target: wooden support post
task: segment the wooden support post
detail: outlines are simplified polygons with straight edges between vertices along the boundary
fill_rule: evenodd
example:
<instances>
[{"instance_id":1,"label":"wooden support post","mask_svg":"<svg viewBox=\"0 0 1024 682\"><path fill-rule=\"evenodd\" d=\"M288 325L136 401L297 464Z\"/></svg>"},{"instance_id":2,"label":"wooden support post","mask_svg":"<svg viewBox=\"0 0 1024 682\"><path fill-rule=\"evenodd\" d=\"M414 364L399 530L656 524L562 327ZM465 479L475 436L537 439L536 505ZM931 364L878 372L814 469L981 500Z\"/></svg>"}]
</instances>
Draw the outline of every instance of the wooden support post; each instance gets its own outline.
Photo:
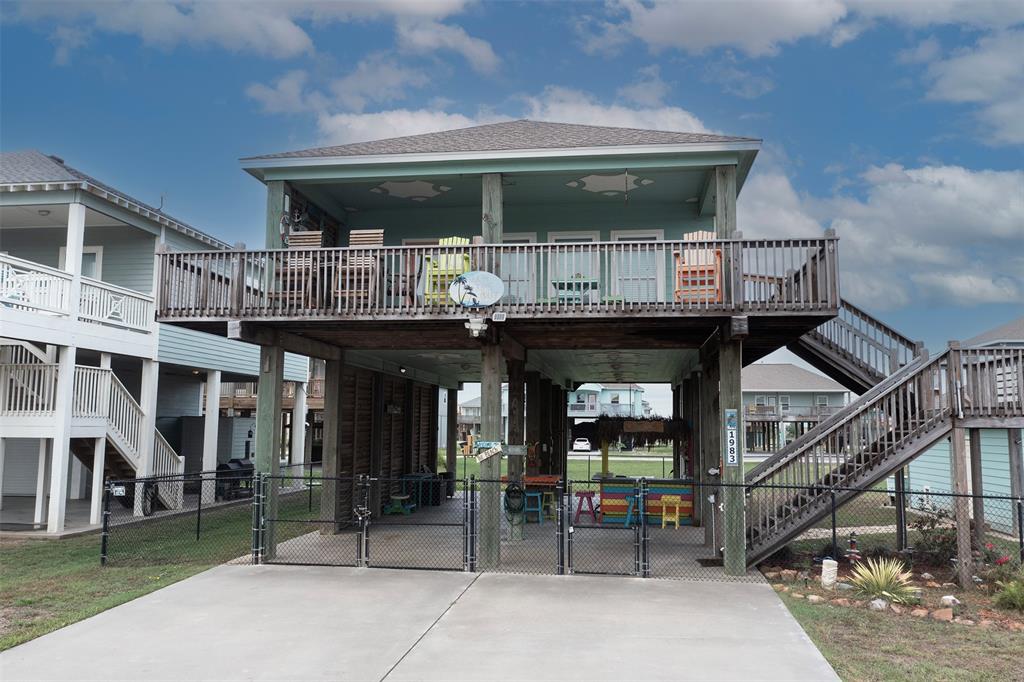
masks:
<instances>
[{"instance_id":1,"label":"wooden support post","mask_svg":"<svg viewBox=\"0 0 1024 682\"><path fill-rule=\"evenodd\" d=\"M601 459L601 465L602 477L606 477L610 474L609 467L609 442L603 438L600 443Z\"/></svg>"},{"instance_id":2,"label":"wooden support post","mask_svg":"<svg viewBox=\"0 0 1024 682\"><path fill-rule=\"evenodd\" d=\"M204 429L201 472L210 472L208 476L204 476L201 485L201 498L203 504L212 504L215 500L216 486L215 474L218 464L219 416L219 409L221 378L221 370L207 370L206 385Z\"/></svg>"},{"instance_id":3,"label":"wooden support post","mask_svg":"<svg viewBox=\"0 0 1024 682\"><path fill-rule=\"evenodd\" d=\"M279 473L279 463L281 451L281 400L284 350L276 346L261 346L256 409L255 470L276 477ZM267 486L266 515L269 519L277 519L278 481L274 480ZM274 523L268 523L264 543L266 557L272 559L276 554L276 536Z\"/></svg>"},{"instance_id":4,"label":"wooden support post","mask_svg":"<svg viewBox=\"0 0 1024 682\"><path fill-rule=\"evenodd\" d=\"M1022 430L1018 428L1007 429L1009 464L1010 486L1010 495L1018 500L1024 499L1024 448L1022 448ZM1011 510L1013 517L1013 529L1015 534L1020 532L1018 525L1020 521L1016 507L1016 503L1012 503Z\"/></svg>"},{"instance_id":5,"label":"wooden support post","mask_svg":"<svg viewBox=\"0 0 1024 682\"><path fill-rule=\"evenodd\" d=\"M700 440L700 405L699 374L691 374L690 378L683 380L683 411L685 422L689 428L689 433L686 445L687 466L685 472L680 477L686 476L691 478L695 481L692 513L694 526L699 526L703 524L703 504L704 492L699 483L701 479Z\"/></svg>"},{"instance_id":6,"label":"wooden support post","mask_svg":"<svg viewBox=\"0 0 1024 682\"><path fill-rule=\"evenodd\" d=\"M723 458L722 480L726 485L722 494L724 506L724 568L727 575L745 575L746 569L745 493L742 485L744 481L743 450L744 427L743 423L741 378L742 358L742 341L737 338L722 342L719 356L720 376L720 412L723 423L721 434Z\"/></svg>"},{"instance_id":7,"label":"wooden support post","mask_svg":"<svg viewBox=\"0 0 1024 682\"><path fill-rule=\"evenodd\" d=\"M481 461L480 472L479 563L482 569L494 569L500 565L500 527L501 511L500 456L494 456ZM487 441L502 441L502 394L501 349L498 344L486 343L481 351L481 439Z\"/></svg>"},{"instance_id":8,"label":"wooden support post","mask_svg":"<svg viewBox=\"0 0 1024 682\"><path fill-rule=\"evenodd\" d=\"M285 216L286 208L285 198L287 191L286 183L282 181L267 181L266 185L267 191L267 203L265 245L265 249L276 249L283 248L282 232L282 220Z\"/></svg>"},{"instance_id":9,"label":"wooden support post","mask_svg":"<svg viewBox=\"0 0 1024 682\"><path fill-rule=\"evenodd\" d=\"M970 513L968 477L967 471L966 431L960 424L962 413L962 367L960 342L950 341L948 352L948 376L950 384L949 393L952 402L951 417L953 426L952 430L950 454L951 458L951 479L953 483L954 501L954 516L957 532L957 576L962 589L966 590L972 588L973 560L970 527Z\"/></svg>"},{"instance_id":10,"label":"wooden support post","mask_svg":"<svg viewBox=\"0 0 1024 682\"><path fill-rule=\"evenodd\" d=\"M508 386L508 434L507 441L509 445L521 446L525 444L525 364L522 360L509 358L507 362ZM508 472L509 480L521 481L524 473L525 457L511 456L508 459Z\"/></svg>"},{"instance_id":11,"label":"wooden support post","mask_svg":"<svg viewBox=\"0 0 1024 682\"><path fill-rule=\"evenodd\" d=\"M970 485L972 497L973 529L974 544L979 548L983 547L985 543L985 534L986 528L985 517L983 475L981 443L981 429L974 428L968 430L970 466Z\"/></svg>"},{"instance_id":12,"label":"wooden support post","mask_svg":"<svg viewBox=\"0 0 1024 682\"><path fill-rule=\"evenodd\" d=\"M446 471L457 474L458 466L457 440L458 432L458 390L453 388L447 389L446 404L447 411L446 428Z\"/></svg>"},{"instance_id":13,"label":"wooden support post","mask_svg":"<svg viewBox=\"0 0 1024 682\"><path fill-rule=\"evenodd\" d=\"M528 370L525 374L526 391L525 406L525 435L527 444L537 444L541 439L541 376L539 372Z\"/></svg>"},{"instance_id":14,"label":"wooden support post","mask_svg":"<svg viewBox=\"0 0 1024 682\"><path fill-rule=\"evenodd\" d=\"M552 423L552 383L550 379L542 376L540 383L540 407L541 411L540 418L540 440L541 444L540 453L540 473L545 474L550 474L554 443Z\"/></svg>"},{"instance_id":15,"label":"wooden support post","mask_svg":"<svg viewBox=\"0 0 1024 682\"><path fill-rule=\"evenodd\" d=\"M307 402L307 382L295 382L294 399L291 420L291 435L289 463L294 466L291 470L295 476L300 476L305 469L305 462L306 420L308 415Z\"/></svg>"},{"instance_id":16,"label":"wooden support post","mask_svg":"<svg viewBox=\"0 0 1024 682\"><path fill-rule=\"evenodd\" d=\"M321 518L335 522L322 524L320 530L322 534L332 534L338 531L338 521L341 517L340 508L340 487L335 479L340 475L340 460L341 390L343 361L328 358L325 362L325 369L323 395L324 404L323 411L322 459Z\"/></svg>"},{"instance_id":17,"label":"wooden support post","mask_svg":"<svg viewBox=\"0 0 1024 682\"><path fill-rule=\"evenodd\" d=\"M678 478L682 478L682 473L681 462L682 442L677 432L672 436L672 476ZM671 386L672 400L672 419L676 421L681 419L681 396L682 392L680 384L675 383Z\"/></svg>"},{"instance_id":18,"label":"wooden support post","mask_svg":"<svg viewBox=\"0 0 1024 682\"><path fill-rule=\"evenodd\" d=\"M500 173L486 173L482 176L482 236L485 244L501 244L503 240L503 197L502 178Z\"/></svg>"},{"instance_id":19,"label":"wooden support post","mask_svg":"<svg viewBox=\"0 0 1024 682\"><path fill-rule=\"evenodd\" d=\"M701 421L700 425L702 460L701 476L705 509L704 519L705 525L705 544L714 547L716 552L722 547L722 522L719 510L722 503L721 490L717 487L721 479L721 424L719 396L719 381L720 371L718 359L718 332L701 347ZM713 504L707 500L712 494L715 500ZM718 470L718 474L709 473L713 470Z\"/></svg>"},{"instance_id":20,"label":"wooden support post","mask_svg":"<svg viewBox=\"0 0 1024 682\"><path fill-rule=\"evenodd\" d=\"M726 165L715 167L715 230L717 239L737 239L736 202L736 165ZM726 245L722 254L722 267L723 297L727 305L739 304L742 291L742 282L738 276L740 261L740 253L733 250L733 245Z\"/></svg>"},{"instance_id":21,"label":"wooden support post","mask_svg":"<svg viewBox=\"0 0 1024 682\"><path fill-rule=\"evenodd\" d=\"M895 478L894 485L897 527L896 530L897 550L900 551L907 549L908 544L906 514L906 467L901 467L895 473Z\"/></svg>"}]
</instances>

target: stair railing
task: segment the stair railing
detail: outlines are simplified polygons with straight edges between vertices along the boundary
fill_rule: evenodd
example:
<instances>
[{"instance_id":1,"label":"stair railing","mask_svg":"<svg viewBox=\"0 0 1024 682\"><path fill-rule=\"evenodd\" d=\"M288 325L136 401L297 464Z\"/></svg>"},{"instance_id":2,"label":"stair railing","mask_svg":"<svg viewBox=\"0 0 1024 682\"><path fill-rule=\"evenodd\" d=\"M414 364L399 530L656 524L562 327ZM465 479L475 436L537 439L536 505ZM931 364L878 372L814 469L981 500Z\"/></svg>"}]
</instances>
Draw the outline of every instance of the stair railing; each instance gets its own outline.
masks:
<instances>
[{"instance_id":1,"label":"stair railing","mask_svg":"<svg viewBox=\"0 0 1024 682\"><path fill-rule=\"evenodd\" d=\"M184 459L178 455L162 435L159 430L155 430L154 437L153 464L153 475L157 477L166 476L173 476L177 478L158 482L158 493L166 507L173 509L181 509L183 502L183 482L180 477L184 470Z\"/></svg>"},{"instance_id":2,"label":"stair railing","mask_svg":"<svg viewBox=\"0 0 1024 682\"><path fill-rule=\"evenodd\" d=\"M908 338L846 300L842 300L837 316L819 326L807 334L809 338L843 354L858 364L869 369L880 377L889 376L919 355L923 349L923 345Z\"/></svg>"},{"instance_id":3,"label":"stair railing","mask_svg":"<svg viewBox=\"0 0 1024 682\"><path fill-rule=\"evenodd\" d=\"M108 393L111 371L107 369L85 366L76 366L74 372L73 409L73 416L79 418L89 418L106 419L109 411L109 405L105 404L104 398Z\"/></svg>"},{"instance_id":4,"label":"stair railing","mask_svg":"<svg viewBox=\"0 0 1024 682\"><path fill-rule=\"evenodd\" d=\"M26 364L10 364L0 365L0 416L11 417L35 417L52 415L56 408L57 364L28 363Z\"/></svg>"},{"instance_id":5,"label":"stair railing","mask_svg":"<svg viewBox=\"0 0 1024 682\"><path fill-rule=\"evenodd\" d=\"M873 469L899 448L949 419L952 405L947 376L948 353L944 353L909 372L901 372L877 391L854 402L826 424L801 438L797 447L769 470L749 479L748 526L752 537L759 537L788 522L792 516L802 516L809 507L829 497L828 487L854 485L860 476Z\"/></svg>"},{"instance_id":6,"label":"stair railing","mask_svg":"<svg viewBox=\"0 0 1024 682\"><path fill-rule=\"evenodd\" d=\"M110 380L110 399L108 416L108 425L116 434L130 451L129 456L137 471L139 465L138 458L141 444L140 437L144 414L142 408L112 371L104 370L109 372Z\"/></svg>"}]
</instances>

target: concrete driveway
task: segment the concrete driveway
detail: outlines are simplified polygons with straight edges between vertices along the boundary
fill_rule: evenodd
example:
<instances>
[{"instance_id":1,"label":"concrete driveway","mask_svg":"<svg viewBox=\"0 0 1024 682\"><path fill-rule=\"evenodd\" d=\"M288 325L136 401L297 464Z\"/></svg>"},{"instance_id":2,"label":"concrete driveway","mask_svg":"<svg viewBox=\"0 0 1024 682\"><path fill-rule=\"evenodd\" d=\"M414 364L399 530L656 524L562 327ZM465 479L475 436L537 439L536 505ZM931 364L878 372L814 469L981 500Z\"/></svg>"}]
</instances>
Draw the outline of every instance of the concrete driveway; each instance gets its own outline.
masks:
<instances>
[{"instance_id":1,"label":"concrete driveway","mask_svg":"<svg viewBox=\"0 0 1024 682\"><path fill-rule=\"evenodd\" d=\"M5 680L475 680L610 680L836 680L835 674L767 584L697 582L573 576L569 577L277 566L222 566L0 654L0 676Z\"/></svg>"}]
</instances>

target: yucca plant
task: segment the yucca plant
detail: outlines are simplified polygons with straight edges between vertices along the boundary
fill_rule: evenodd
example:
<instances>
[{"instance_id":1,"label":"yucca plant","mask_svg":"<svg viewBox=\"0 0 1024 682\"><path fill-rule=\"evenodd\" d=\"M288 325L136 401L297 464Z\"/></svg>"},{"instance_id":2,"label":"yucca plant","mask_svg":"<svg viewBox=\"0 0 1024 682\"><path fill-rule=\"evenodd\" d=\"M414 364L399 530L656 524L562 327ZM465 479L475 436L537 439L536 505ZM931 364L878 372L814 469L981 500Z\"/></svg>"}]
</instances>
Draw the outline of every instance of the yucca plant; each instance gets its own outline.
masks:
<instances>
[{"instance_id":1,"label":"yucca plant","mask_svg":"<svg viewBox=\"0 0 1024 682\"><path fill-rule=\"evenodd\" d=\"M863 562L859 562L854 565L851 576L850 581L862 595L872 598L882 598L894 603L907 604L916 602L917 598L913 589L909 584L912 576L903 562L894 558L870 558Z\"/></svg>"}]
</instances>

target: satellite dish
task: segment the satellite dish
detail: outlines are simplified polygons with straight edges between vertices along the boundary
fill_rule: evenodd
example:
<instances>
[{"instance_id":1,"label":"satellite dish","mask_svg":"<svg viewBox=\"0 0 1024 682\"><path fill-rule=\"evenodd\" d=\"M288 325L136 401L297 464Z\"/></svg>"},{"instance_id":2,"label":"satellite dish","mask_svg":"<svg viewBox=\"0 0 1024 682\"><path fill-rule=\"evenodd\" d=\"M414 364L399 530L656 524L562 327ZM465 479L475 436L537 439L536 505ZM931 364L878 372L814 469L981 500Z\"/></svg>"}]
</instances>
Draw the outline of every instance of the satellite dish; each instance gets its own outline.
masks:
<instances>
[{"instance_id":1,"label":"satellite dish","mask_svg":"<svg viewBox=\"0 0 1024 682\"><path fill-rule=\"evenodd\" d=\"M501 279L492 273L483 271L471 271L458 276L449 288L449 296L454 303L465 308L480 308L492 306L498 302L504 294L504 285Z\"/></svg>"}]
</instances>

